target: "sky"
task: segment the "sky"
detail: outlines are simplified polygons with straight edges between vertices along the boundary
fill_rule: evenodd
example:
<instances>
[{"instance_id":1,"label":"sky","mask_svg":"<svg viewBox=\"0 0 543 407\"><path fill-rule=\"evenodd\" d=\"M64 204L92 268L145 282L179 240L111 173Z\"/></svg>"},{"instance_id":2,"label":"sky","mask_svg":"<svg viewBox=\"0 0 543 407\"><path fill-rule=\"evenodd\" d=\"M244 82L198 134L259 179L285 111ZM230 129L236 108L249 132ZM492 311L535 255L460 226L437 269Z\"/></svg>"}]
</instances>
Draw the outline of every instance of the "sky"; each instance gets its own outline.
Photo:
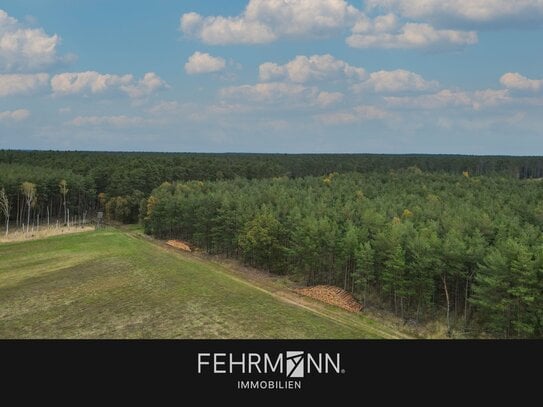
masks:
<instances>
[{"instance_id":1,"label":"sky","mask_svg":"<svg viewBox=\"0 0 543 407\"><path fill-rule=\"evenodd\" d=\"M543 0L354 0L156 0L152 1L100 0L0 0L0 149L94 150L123 151L316 153L417 153L543 155Z\"/></svg>"}]
</instances>

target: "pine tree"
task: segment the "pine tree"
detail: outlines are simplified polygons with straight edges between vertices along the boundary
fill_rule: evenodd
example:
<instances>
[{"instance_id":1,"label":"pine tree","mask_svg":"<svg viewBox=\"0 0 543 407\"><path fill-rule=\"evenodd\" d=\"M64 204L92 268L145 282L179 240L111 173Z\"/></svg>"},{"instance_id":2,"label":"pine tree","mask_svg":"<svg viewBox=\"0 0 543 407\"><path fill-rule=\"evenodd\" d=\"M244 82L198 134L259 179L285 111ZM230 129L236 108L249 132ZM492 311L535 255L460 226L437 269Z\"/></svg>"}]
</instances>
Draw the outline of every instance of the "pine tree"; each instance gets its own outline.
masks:
<instances>
[{"instance_id":1,"label":"pine tree","mask_svg":"<svg viewBox=\"0 0 543 407\"><path fill-rule=\"evenodd\" d=\"M374 258L375 254L370 242L365 242L360 245L356 252L356 270L354 274L355 287L362 292L363 305L366 306L367 296L369 289L375 278L374 273Z\"/></svg>"},{"instance_id":2,"label":"pine tree","mask_svg":"<svg viewBox=\"0 0 543 407\"><path fill-rule=\"evenodd\" d=\"M405 257L405 252L400 244L396 244L392 249L389 256L385 262L385 266L382 278L383 280L383 286L384 290L389 292L393 303L395 312L398 313L399 307L401 312L403 315L403 297L402 297L404 285L403 276L406 268Z\"/></svg>"}]
</instances>

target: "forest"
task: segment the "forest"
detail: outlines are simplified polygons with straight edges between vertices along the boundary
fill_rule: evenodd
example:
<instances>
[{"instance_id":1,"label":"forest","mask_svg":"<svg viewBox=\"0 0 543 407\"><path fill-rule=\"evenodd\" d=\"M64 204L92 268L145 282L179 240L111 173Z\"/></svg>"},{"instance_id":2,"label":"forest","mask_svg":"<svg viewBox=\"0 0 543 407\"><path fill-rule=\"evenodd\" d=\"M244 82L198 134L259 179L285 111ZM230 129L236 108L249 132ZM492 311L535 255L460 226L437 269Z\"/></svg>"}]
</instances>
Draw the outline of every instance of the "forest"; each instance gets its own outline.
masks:
<instances>
[{"instance_id":1,"label":"forest","mask_svg":"<svg viewBox=\"0 0 543 407\"><path fill-rule=\"evenodd\" d=\"M187 240L208 251L242 259L249 264L281 275L291 275L308 285L325 284L336 285L352 292L367 306L386 308L405 319L421 320L444 317L449 329L467 331L480 329L502 338L541 337L543 312L543 186L537 181L522 181L501 177L470 177L468 173L457 175L423 173L416 168L394 173L366 173L331 174L325 177L283 178L260 180L237 179L232 181L165 183L152 192L142 217L147 232L158 237L175 237Z\"/></svg>"},{"instance_id":2,"label":"forest","mask_svg":"<svg viewBox=\"0 0 543 407\"><path fill-rule=\"evenodd\" d=\"M531 338L543 336L543 183L543 158L445 156L189 154L0 151L0 212L8 227L22 228L42 224L93 221L98 211L104 211L108 222L142 223L147 234L162 238L175 238L185 240L210 253L236 258L248 264L308 285L323 284L335 285L353 293L365 306L390 311L408 323L421 323L434 320L444 321L449 331L470 337L484 335L501 338Z\"/></svg>"},{"instance_id":3,"label":"forest","mask_svg":"<svg viewBox=\"0 0 543 407\"><path fill-rule=\"evenodd\" d=\"M34 184L36 188L35 202L30 203L33 222L37 223L37 218L74 219L91 218L99 211L105 211L109 220L127 223L137 222L140 206L143 199L148 197L152 190L165 181L216 181L239 178L258 179L277 177L298 178L308 176L322 176L333 173L357 172L361 173L374 172L383 173L416 167L424 172L458 174L466 171L474 176L497 175L520 179L543 178L543 157L471 156L449 155L381 155L359 154L312 154L298 155L276 154L225 154L80 152L0 150L0 188L4 187L7 196L14 207L12 215L18 227L22 225L21 218L27 208L21 186L25 181ZM63 180L67 183L66 199L60 196L59 182Z\"/></svg>"}]
</instances>

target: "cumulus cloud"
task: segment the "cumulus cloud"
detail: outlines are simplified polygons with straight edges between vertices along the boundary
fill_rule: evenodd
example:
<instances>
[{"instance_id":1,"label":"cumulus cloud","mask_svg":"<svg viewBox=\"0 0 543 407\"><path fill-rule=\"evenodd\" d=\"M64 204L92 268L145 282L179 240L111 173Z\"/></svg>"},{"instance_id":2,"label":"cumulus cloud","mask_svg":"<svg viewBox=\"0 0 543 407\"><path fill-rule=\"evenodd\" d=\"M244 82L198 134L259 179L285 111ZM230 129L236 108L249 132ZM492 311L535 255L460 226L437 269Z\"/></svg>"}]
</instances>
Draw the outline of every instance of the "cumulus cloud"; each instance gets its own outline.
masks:
<instances>
[{"instance_id":1,"label":"cumulus cloud","mask_svg":"<svg viewBox=\"0 0 543 407\"><path fill-rule=\"evenodd\" d=\"M541 25L543 17L543 0L472 0L468 1L460 0L367 0L366 5L371 10L391 11L407 18L427 21L446 26L460 25L478 27L483 25L496 24L508 26L521 26L527 23L534 23Z\"/></svg>"},{"instance_id":2,"label":"cumulus cloud","mask_svg":"<svg viewBox=\"0 0 543 407\"><path fill-rule=\"evenodd\" d=\"M156 74L151 72L145 74L143 78L134 83L124 84L120 86L121 90L126 93L132 98L140 98L151 95L157 91L164 89L168 89L169 85Z\"/></svg>"},{"instance_id":3,"label":"cumulus cloud","mask_svg":"<svg viewBox=\"0 0 543 407\"><path fill-rule=\"evenodd\" d=\"M364 93L383 94L399 96L403 94L415 92L435 92L441 87L437 81L427 80L420 75L406 70L382 71L367 73L364 68L352 66L346 62L328 55L298 56L284 65L268 62L260 65L259 70L260 83L227 87L220 90L219 95L221 100L234 100L241 103L257 105L274 105L278 107L312 108L323 109L342 103L353 105L360 96L352 95L353 99L347 100L344 92L348 89L355 93ZM348 121L350 117L355 116L357 121L361 114L370 116L377 112L381 115L382 111L363 111L357 108L357 110L337 112L331 117L323 116L325 121L332 121L337 115L337 121ZM321 82L337 84L336 90L329 89L323 90L320 86Z\"/></svg>"},{"instance_id":4,"label":"cumulus cloud","mask_svg":"<svg viewBox=\"0 0 543 407\"><path fill-rule=\"evenodd\" d=\"M181 31L186 35L195 37L207 44L215 45L236 44L259 44L272 42L276 40L277 36L272 29L257 21L249 21L241 17L231 18L219 16L215 17L203 17L195 13L189 13L181 16Z\"/></svg>"},{"instance_id":5,"label":"cumulus cloud","mask_svg":"<svg viewBox=\"0 0 543 407\"><path fill-rule=\"evenodd\" d=\"M512 100L507 90L496 90L490 89L471 92L466 91L445 89L436 93L417 96L407 96L397 97L395 96L385 97L385 100L389 106L413 109L434 109L466 107L478 110L484 108L500 105Z\"/></svg>"},{"instance_id":6,"label":"cumulus cloud","mask_svg":"<svg viewBox=\"0 0 543 407\"><path fill-rule=\"evenodd\" d=\"M343 100L344 94L340 92L332 92L320 91L316 86L305 86L301 84L288 82L266 82L253 85L234 86L221 89L219 94L223 102L220 106L236 107L237 111L242 106L247 103L256 104L297 107L309 108L307 107L325 108L338 103ZM225 101L234 100L241 102L241 105L238 104L224 103Z\"/></svg>"},{"instance_id":7,"label":"cumulus cloud","mask_svg":"<svg viewBox=\"0 0 543 407\"><path fill-rule=\"evenodd\" d=\"M397 48L416 49L427 49L442 50L454 48L462 48L468 45L472 45L478 43L478 36L476 32L472 31L461 31L446 29L437 29L430 25L425 23L409 23L405 24L399 28L394 24L379 26L372 24L366 24L366 19L361 22L357 23L353 29L353 34L346 39L347 44L354 48L382 48L393 49Z\"/></svg>"},{"instance_id":8,"label":"cumulus cloud","mask_svg":"<svg viewBox=\"0 0 543 407\"><path fill-rule=\"evenodd\" d=\"M214 45L235 44L256 44L269 43L284 37L324 37L337 32L353 24L354 20L360 15L360 11L343 0L250 0L242 14L234 17L212 16L204 17L196 13L187 13L182 16L180 27L182 32L186 35L197 38L205 43Z\"/></svg>"},{"instance_id":9,"label":"cumulus cloud","mask_svg":"<svg viewBox=\"0 0 543 407\"><path fill-rule=\"evenodd\" d=\"M253 85L234 86L221 89L220 94L221 98L228 99L239 98L251 102L261 102L268 103L284 101L302 101L310 98L314 99L317 95L317 88L309 88L299 84L295 84L280 82L271 82L267 83L260 83Z\"/></svg>"},{"instance_id":10,"label":"cumulus cloud","mask_svg":"<svg viewBox=\"0 0 543 407\"><path fill-rule=\"evenodd\" d=\"M167 87L167 84L159 76L152 72L145 74L143 78L139 80L135 80L133 76L129 74L120 76L119 75L103 74L93 71L86 72L64 73L53 76L51 83L52 90L55 95L86 94L98 94L113 90L119 90L127 94L133 98L138 98L147 96L156 91Z\"/></svg>"},{"instance_id":11,"label":"cumulus cloud","mask_svg":"<svg viewBox=\"0 0 543 407\"><path fill-rule=\"evenodd\" d=\"M516 2L505 0L477 0L469 3L453 0L438 1L428 0L410 0L405 3L399 0L370 1L367 8L374 17L369 16L344 0L250 0L245 9L240 15L232 17L220 16L203 16L193 12L182 15L180 22L180 29L186 36L198 39L210 45L271 43L282 38L322 38L350 29L352 34L346 39L347 44L354 48L398 48L444 50L461 48L478 42L477 32L441 27L433 16L444 14L446 21L455 16L461 16L464 8L466 16L475 16L477 11L481 11L481 15L486 14L505 17L510 16L507 12L497 11L483 3L497 2L502 3L533 3L532 5L518 6L509 5L505 8L521 15L525 15L527 10L538 10L541 0L523 0Z\"/></svg>"},{"instance_id":12,"label":"cumulus cloud","mask_svg":"<svg viewBox=\"0 0 543 407\"><path fill-rule=\"evenodd\" d=\"M412 91L426 91L438 89L439 83L436 81L426 81L421 75L405 70L395 70L393 71L379 71L370 74L368 80L362 83L353 86L353 90L359 92L370 89L378 93L396 93Z\"/></svg>"},{"instance_id":13,"label":"cumulus cloud","mask_svg":"<svg viewBox=\"0 0 543 407\"><path fill-rule=\"evenodd\" d=\"M108 126L121 128L132 127L137 127L146 124L147 120L145 118L137 116L130 116L121 115L117 116L79 116L67 123L77 127L93 126L91 127L104 126Z\"/></svg>"},{"instance_id":14,"label":"cumulus cloud","mask_svg":"<svg viewBox=\"0 0 543 407\"><path fill-rule=\"evenodd\" d=\"M318 94L316 101L316 104L321 107L326 107L337 104L337 103L341 102L344 98L344 94L340 92L329 92L323 91Z\"/></svg>"},{"instance_id":15,"label":"cumulus cloud","mask_svg":"<svg viewBox=\"0 0 543 407\"><path fill-rule=\"evenodd\" d=\"M530 79L518 73L507 73L501 77L500 82L505 88L518 91L523 91L538 92L543 90L543 80Z\"/></svg>"},{"instance_id":16,"label":"cumulus cloud","mask_svg":"<svg viewBox=\"0 0 543 407\"><path fill-rule=\"evenodd\" d=\"M30 111L26 109L17 109L19 110L10 111L6 111L0 112L0 122L20 122L26 120L30 115Z\"/></svg>"},{"instance_id":17,"label":"cumulus cloud","mask_svg":"<svg viewBox=\"0 0 543 407\"><path fill-rule=\"evenodd\" d=\"M186 36L198 39L210 45L271 43L282 38L323 38L350 29L353 33L345 40L349 46L356 48L396 48L444 50L461 48L478 43L477 29L494 26L524 27L528 24L543 26L543 0L474 0L467 2L463 0L367 0L364 12L344 0L250 0L243 12L236 16L203 16L194 12L183 14L180 20L180 29Z\"/></svg>"},{"instance_id":18,"label":"cumulus cloud","mask_svg":"<svg viewBox=\"0 0 543 407\"><path fill-rule=\"evenodd\" d=\"M318 122L327 125L343 125L357 123L374 120L381 120L390 116L390 113L378 107L369 105L359 105L347 111L320 114L315 116Z\"/></svg>"},{"instance_id":19,"label":"cumulus cloud","mask_svg":"<svg viewBox=\"0 0 543 407\"><path fill-rule=\"evenodd\" d=\"M353 66L328 54L324 55L298 56L284 65L268 62L259 66L259 80L266 82L270 81L303 84L322 81L330 82L335 81L347 83L354 83L350 88L356 92L361 92L369 90L379 93L396 93L416 91L429 91L436 90L439 86L439 82L425 80L421 75L406 70L382 71L367 74L364 68ZM340 98L336 93L335 97Z\"/></svg>"},{"instance_id":20,"label":"cumulus cloud","mask_svg":"<svg viewBox=\"0 0 543 407\"><path fill-rule=\"evenodd\" d=\"M361 80L365 78L366 74L364 68L355 67L350 65L344 61L339 60L328 54L325 55L299 56L284 65L280 65L270 62L260 65L259 70L259 76L262 81L268 81L286 79L292 82L301 83L305 83L311 81L316 81L342 79L348 79Z\"/></svg>"},{"instance_id":21,"label":"cumulus cloud","mask_svg":"<svg viewBox=\"0 0 543 407\"><path fill-rule=\"evenodd\" d=\"M93 71L88 71L84 72L64 73L53 76L51 80L51 85L52 89L55 94L74 94L88 92L95 94L104 92L112 87L130 84L133 80L133 75L127 75L119 76L117 75L103 74Z\"/></svg>"},{"instance_id":22,"label":"cumulus cloud","mask_svg":"<svg viewBox=\"0 0 543 407\"><path fill-rule=\"evenodd\" d=\"M48 85L49 75L45 73L41 73L37 74L0 74L0 97L2 97L20 94L27 94L37 90Z\"/></svg>"},{"instance_id":23,"label":"cumulus cloud","mask_svg":"<svg viewBox=\"0 0 543 407\"><path fill-rule=\"evenodd\" d=\"M5 11L0 9L0 70L7 71L27 71L39 69L52 65L58 61L57 48L60 42L60 37L57 35L48 35L42 28L28 28L24 26L16 19L8 15Z\"/></svg>"},{"instance_id":24,"label":"cumulus cloud","mask_svg":"<svg viewBox=\"0 0 543 407\"><path fill-rule=\"evenodd\" d=\"M191 75L198 74L210 73L222 71L226 66L226 62L223 58L219 57L214 57L207 53L196 52L191 56L190 56L188 61L185 65L185 69L186 73Z\"/></svg>"}]
</instances>

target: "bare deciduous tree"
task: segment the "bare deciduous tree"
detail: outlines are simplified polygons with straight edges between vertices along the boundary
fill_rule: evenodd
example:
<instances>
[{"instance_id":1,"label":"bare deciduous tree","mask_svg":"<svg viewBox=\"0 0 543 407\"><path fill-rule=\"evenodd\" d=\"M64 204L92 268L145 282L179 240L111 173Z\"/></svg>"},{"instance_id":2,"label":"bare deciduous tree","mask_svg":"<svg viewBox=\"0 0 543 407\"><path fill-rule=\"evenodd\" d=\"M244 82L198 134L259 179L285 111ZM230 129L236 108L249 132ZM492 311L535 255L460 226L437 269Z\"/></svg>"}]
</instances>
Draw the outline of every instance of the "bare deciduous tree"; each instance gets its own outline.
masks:
<instances>
[{"instance_id":1,"label":"bare deciduous tree","mask_svg":"<svg viewBox=\"0 0 543 407\"><path fill-rule=\"evenodd\" d=\"M67 224L68 222L67 214L66 197L69 190L67 186L67 181L65 180L61 180L59 184L59 186L60 192L63 197L64 217L64 224Z\"/></svg>"},{"instance_id":2,"label":"bare deciduous tree","mask_svg":"<svg viewBox=\"0 0 543 407\"><path fill-rule=\"evenodd\" d=\"M8 236L9 231L10 209L10 204L9 199L6 193L4 188L3 187L0 191L0 210L4 216L5 218L6 226L5 235Z\"/></svg>"},{"instance_id":3,"label":"bare deciduous tree","mask_svg":"<svg viewBox=\"0 0 543 407\"><path fill-rule=\"evenodd\" d=\"M24 182L21 187L27 206L28 211L27 214L27 234L29 230L30 218L31 207L36 197L36 185L30 182Z\"/></svg>"}]
</instances>

